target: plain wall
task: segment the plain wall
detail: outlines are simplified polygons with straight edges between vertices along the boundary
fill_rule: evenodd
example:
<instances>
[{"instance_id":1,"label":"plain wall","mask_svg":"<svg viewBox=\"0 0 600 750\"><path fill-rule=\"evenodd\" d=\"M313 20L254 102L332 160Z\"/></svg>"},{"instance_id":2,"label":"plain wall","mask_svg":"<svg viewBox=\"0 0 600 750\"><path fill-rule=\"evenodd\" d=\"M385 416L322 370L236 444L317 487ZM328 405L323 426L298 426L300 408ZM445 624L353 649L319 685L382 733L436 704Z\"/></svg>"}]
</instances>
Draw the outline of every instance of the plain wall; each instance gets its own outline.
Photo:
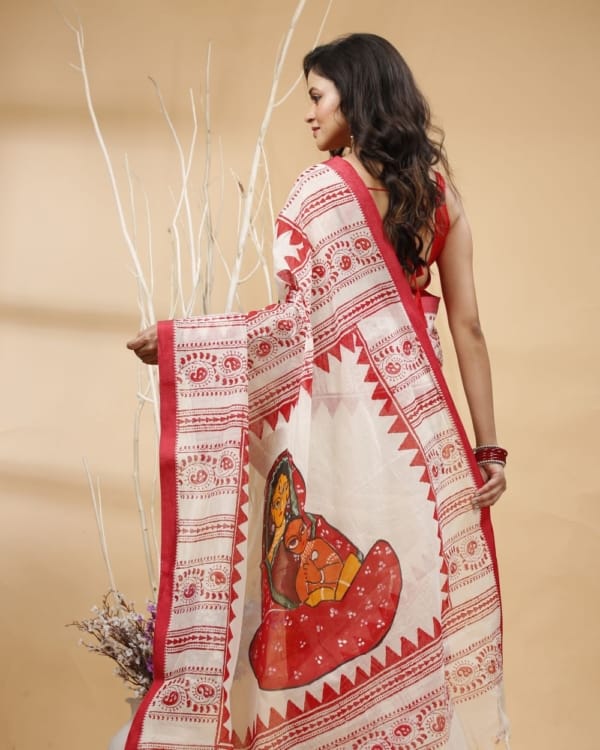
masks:
<instances>
[{"instance_id":1,"label":"plain wall","mask_svg":"<svg viewBox=\"0 0 600 750\"><path fill-rule=\"evenodd\" d=\"M22 0L0 5L0 355L2 359L0 454L2 521L0 525L0 637L3 671L0 683L0 747L9 750L101 750L127 716L126 689L113 677L111 663L78 647L78 632L63 625L86 614L108 588L82 458L100 479L111 555L118 586L142 608L148 592L132 479L132 430L139 367L123 344L138 328L135 286L104 163L86 109L73 36L61 17L83 24L90 78L98 115L125 191L124 154L150 197L157 268L157 313L166 316L172 199L167 188L177 182L177 156L147 76L157 79L181 134L190 135L189 87L202 99L207 45L212 42L211 98L214 135L221 139L226 190L222 223L224 249L233 252L228 228L237 213L233 172L247 181L251 153L266 101L276 52L296 5L294 0L176 0L82 0L75 4ZM596 1L382 0L334 0L322 39L353 31L371 31L388 37L405 55L446 133L448 150L473 229L480 310L493 362L499 439L509 450L508 492L494 511L504 602L507 699L515 750L596 750L596 706L600 697L600 648L594 621L599 614L600 586L596 568L600 504L597 425L600 410L597 341L599 250L596 238L600 53L600 4ZM297 172L320 158L301 119L308 105L302 84L274 114L267 142L275 207L281 205ZM311 47L325 7L324 0L309 0L293 41L282 79L282 91L296 78L303 53ZM261 306L265 301L261 284L243 291L244 307ZM152 439L145 437L144 483L152 476ZM458 394L460 386L447 344L447 379ZM218 283L213 306L222 305Z\"/></svg>"}]
</instances>

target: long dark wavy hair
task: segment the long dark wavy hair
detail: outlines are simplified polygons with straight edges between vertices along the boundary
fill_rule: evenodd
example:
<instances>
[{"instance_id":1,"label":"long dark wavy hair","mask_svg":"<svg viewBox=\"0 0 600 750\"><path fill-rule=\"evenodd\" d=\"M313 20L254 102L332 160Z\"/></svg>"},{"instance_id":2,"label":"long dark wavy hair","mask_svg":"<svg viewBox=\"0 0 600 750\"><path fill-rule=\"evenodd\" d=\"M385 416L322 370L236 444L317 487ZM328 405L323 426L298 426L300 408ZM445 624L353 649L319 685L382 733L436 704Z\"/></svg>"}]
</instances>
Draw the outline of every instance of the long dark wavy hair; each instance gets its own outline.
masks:
<instances>
[{"instance_id":1,"label":"long dark wavy hair","mask_svg":"<svg viewBox=\"0 0 600 750\"><path fill-rule=\"evenodd\" d=\"M405 271L410 275L427 262L422 258L425 237L432 241L435 230L435 209L444 202L444 195L432 174L432 167L440 163L451 182L451 173L443 144L444 135L442 130L432 125L429 105L417 86L412 73L402 56L387 40L372 34L352 34L317 47L305 56L303 64L305 78L311 71L334 82L340 96L340 108L349 126L358 158L373 177L382 181L388 191L389 206L383 221L384 229Z\"/></svg>"}]
</instances>

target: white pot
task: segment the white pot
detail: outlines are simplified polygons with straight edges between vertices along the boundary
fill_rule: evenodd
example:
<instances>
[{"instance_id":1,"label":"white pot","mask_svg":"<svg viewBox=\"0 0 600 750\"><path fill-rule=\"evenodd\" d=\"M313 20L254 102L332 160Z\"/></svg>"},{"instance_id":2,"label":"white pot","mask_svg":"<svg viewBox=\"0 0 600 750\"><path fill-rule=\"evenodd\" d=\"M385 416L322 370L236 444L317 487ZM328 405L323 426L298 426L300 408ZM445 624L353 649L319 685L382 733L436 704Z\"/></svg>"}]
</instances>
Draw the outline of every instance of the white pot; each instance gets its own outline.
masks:
<instances>
[{"instance_id":1,"label":"white pot","mask_svg":"<svg viewBox=\"0 0 600 750\"><path fill-rule=\"evenodd\" d=\"M117 732L112 738L109 743L108 750L124 750L126 741L136 712L141 702L141 698L129 698L125 700L130 705L131 714L130 718Z\"/></svg>"}]
</instances>

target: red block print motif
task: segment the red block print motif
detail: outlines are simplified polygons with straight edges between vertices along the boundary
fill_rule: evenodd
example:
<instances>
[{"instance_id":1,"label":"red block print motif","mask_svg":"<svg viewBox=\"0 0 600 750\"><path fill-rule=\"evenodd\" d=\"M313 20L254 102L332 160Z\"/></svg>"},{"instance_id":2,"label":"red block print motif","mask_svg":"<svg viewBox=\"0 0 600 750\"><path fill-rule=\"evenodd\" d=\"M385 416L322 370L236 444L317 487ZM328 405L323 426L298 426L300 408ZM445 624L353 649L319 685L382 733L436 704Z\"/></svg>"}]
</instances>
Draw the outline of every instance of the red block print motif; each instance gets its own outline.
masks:
<instances>
[{"instance_id":1,"label":"red block print motif","mask_svg":"<svg viewBox=\"0 0 600 750\"><path fill-rule=\"evenodd\" d=\"M260 687L268 691L306 685L377 646L389 630L397 609L402 583L399 560L387 541L378 540L364 557L356 546L322 517L305 512L305 482L288 451L284 451L275 461L267 478L265 496L262 578L262 621L250 646L250 661Z\"/></svg>"}]
</instances>

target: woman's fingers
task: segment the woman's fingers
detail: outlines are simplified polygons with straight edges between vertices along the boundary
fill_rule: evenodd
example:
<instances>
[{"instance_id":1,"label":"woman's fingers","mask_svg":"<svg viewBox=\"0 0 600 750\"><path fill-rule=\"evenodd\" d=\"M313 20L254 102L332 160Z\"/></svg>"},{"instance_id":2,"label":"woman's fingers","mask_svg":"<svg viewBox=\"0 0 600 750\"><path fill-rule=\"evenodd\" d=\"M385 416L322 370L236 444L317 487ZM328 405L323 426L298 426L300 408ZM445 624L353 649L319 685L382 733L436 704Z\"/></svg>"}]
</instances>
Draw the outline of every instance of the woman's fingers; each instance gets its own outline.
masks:
<instances>
[{"instance_id":1,"label":"woman's fingers","mask_svg":"<svg viewBox=\"0 0 600 750\"><path fill-rule=\"evenodd\" d=\"M140 360L147 364L157 364L158 360L158 349L157 326L155 324L140 332L132 339L126 343L127 348L133 351Z\"/></svg>"},{"instance_id":2,"label":"woman's fingers","mask_svg":"<svg viewBox=\"0 0 600 750\"><path fill-rule=\"evenodd\" d=\"M484 485L480 488L474 497L472 503L474 508L482 508L494 505L505 491L507 486L504 471L504 467L499 464L486 464L484 468L485 474L487 478Z\"/></svg>"},{"instance_id":3,"label":"woman's fingers","mask_svg":"<svg viewBox=\"0 0 600 750\"><path fill-rule=\"evenodd\" d=\"M136 335L137 336L127 342L126 345L127 348L133 351L136 351L142 343L141 336L141 332Z\"/></svg>"}]
</instances>

